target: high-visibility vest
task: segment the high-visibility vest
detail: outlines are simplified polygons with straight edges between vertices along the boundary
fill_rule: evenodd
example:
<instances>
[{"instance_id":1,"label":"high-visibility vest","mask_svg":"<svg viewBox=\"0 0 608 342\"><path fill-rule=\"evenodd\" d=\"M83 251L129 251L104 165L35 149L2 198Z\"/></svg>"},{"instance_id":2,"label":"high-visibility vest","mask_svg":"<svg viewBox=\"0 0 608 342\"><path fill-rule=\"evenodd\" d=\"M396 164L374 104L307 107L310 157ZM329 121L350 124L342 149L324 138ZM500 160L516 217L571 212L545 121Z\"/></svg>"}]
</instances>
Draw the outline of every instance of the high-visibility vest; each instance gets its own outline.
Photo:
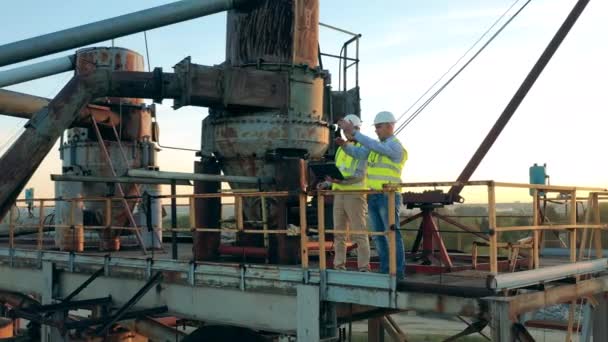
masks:
<instances>
[{"instance_id":1,"label":"high-visibility vest","mask_svg":"<svg viewBox=\"0 0 608 342\"><path fill-rule=\"evenodd\" d=\"M360 163L365 161L360 160L356 159L345 153L341 146L339 147L336 153L335 158L335 164L345 179L354 175ZM333 183L332 186L332 190L366 190L367 188L365 175L364 174L362 181L357 183L345 185ZM360 146L360 143L355 143L355 146Z\"/></svg>"},{"instance_id":2,"label":"high-visibility vest","mask_svg":"<svg viewBox=\"0 0 608 342\"><path fill-rule=\"evenodd\" d=\"M397 138L394 136L383 142L387 142L394 139L400 144L403 150L403 157L401 161L397 163L393 162L388 156L382 155L374 151L370 151L368 158L367 173L367 185L373 190L382 190L384 184L391 183L401 183L401 176L402 170L408 157L407 151L403 147Z\"/></svg>"}]
</instances>

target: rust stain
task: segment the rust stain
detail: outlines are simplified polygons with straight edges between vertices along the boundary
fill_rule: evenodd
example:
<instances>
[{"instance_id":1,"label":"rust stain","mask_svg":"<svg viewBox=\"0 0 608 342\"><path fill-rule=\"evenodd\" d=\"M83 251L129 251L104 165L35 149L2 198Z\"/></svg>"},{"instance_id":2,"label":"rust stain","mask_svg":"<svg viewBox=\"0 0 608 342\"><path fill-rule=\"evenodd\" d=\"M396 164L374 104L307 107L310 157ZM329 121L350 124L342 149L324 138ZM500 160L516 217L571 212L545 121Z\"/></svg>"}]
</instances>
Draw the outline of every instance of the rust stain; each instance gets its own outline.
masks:
<instances>
[{"instance_id":1,"label":"rust stain","mask_svg":"<svg viewBox=\"0 0 608 342\"><path fill-rule=\"evenodd\" d=\"M123 70L122 57L120 52L118 52L115 54L114 61L114 69L115 71L119 71Z\"/></svg>"},{"instance_id":2,"label":"rust stain","mask_svg":"<svg viewBox=\"0 0 608 342\"><path fill-rule=\"evenodd\" d=\"M109 64L109 54L107 50L104 49L100 51L99 56L99 61L104 64Z\"/></svg>"}]
</instances>

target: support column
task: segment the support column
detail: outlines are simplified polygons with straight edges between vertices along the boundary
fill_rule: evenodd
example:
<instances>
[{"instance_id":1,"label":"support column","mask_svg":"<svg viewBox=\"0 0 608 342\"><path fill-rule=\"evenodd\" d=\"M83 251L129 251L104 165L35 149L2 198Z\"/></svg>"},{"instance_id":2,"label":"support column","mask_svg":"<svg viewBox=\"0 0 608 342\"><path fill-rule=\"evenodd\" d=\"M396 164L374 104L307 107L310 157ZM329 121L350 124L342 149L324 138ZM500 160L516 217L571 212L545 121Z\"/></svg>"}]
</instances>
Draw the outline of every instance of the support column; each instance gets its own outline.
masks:
<instances>
[{"instance_id":1,"label":"support column","mask_svg":"<svg viewBox=\"0 0 608 342\"><path fill-rule=\"evenodd\" d=\"M512 327L513 323L509 317L509 302L501 298L494 298L490 300L491 325L491 337L493 342L510 342L513 340Z\"/></svg>"},{"instance_id":2,"label":"support column","mask_svg":"<svg viewBox=\"0 0 608 342\"><path fill-rule=\"evenodd\" d=\"M291 208L295 208L299 206L299 191L306 191L307 183L307 165L305 160L298 158L281 157L279 160L275 161L276 174L275 175L275 190L280 191L291 191L295 193L289 197L277 197L277 230L286 230L289 223L299 226L299 211L291 211ZM270 238L270 258L271 262L282 264L297 264L300 258L300 241L300 236L288 236L285 234L273 234ZM289 169L289 173L284 171Z\"/></svg>"},{"instance_id":3,"label":"support column","mask_svg":"<svg viewBox=\"0 0 608 342\"><path fill-rule=\"evenodd\" d=\"M318 286L302 285L297 285L297 342L318 341L321 339L321 334L320 299L320 294Z\"/></svg>"},{"instance_id":4,"label":"support column","mask_svg":"<svg viewBox=\"0 0 608 342\"><path fill-rule=\"evenodd\" d=\"M54 265L52 262L44 261L42 264L42 272L44 276L43 280L44 284L44 291L41 295L41 304L44 305L49 304L53 304L53 300L55 292L55 274ZM68 341L61 333L57 328L42 324L41 327L41 342ZM53 319L57 319L62 318L57 316L60 314L55 314L56 316L53 316Z\"/></svg>"},{"instance_id":5,"label":"support column","mask_svg":"<svg viewBox=\"0 0 608 342\"><path fill-rule=\"evenodd\" d=\"M591 335L593 327L592 307L588 299L582 309L582 323L581 321L582 328L581 335L579 341L582 342L591 342Z\"/></svg>"},{"instance_id":6,"label":"support column","mask_svg":"<svg viewBox=\"0 0 608 342\"><path fill-rule=\"evenodd\" d=\"M384 330L382 324L382 317L378 317L380 318L374 318L368 319L368 341L371 342L383 342L384 340Z\"/></svg>"},{"instance_id":7,"label":"support column","mask_svg":"<svg viewBox=\"0 0 608 342\"><path fill-rule=\"evenodd\" d=\"M603 293L594 297L598 300L598 304L593 310L592 316L593 321L592 326L593 337L593 341L608 341L608 301L606 297L606 293Z\"/></svg>"},{"instance_id":8,"label":"support column","mask_svg":"<svg viewBox=\"0 0 608 342\"><path fill-rule=\"evenodd\" d=\"M220 228L221 210L221 199L219 198L200 198L195 200L195 220L197 228ZM218 250L221 237L219 232L197 232L193 234L193 256L196 261L210 261L218 258ZM203 157L200 162L195 162L195 172L199 173L220 175L220 167L215 159ZM194 182L194 194L213 193L218 193L221 185L220 182Z\"/></svg>"}]
</instances>

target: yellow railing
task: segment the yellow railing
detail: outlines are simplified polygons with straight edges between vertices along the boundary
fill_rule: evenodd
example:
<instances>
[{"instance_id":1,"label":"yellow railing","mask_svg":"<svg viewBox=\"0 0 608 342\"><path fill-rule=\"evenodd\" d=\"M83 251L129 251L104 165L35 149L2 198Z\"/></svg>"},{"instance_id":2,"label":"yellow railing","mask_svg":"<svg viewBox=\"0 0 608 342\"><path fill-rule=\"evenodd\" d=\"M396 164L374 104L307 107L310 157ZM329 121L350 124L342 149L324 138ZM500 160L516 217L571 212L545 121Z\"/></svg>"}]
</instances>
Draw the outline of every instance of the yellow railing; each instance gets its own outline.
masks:
<instances>
[{"instance_id":1,"label":"yellow railing","mask_svg":"<svg viewBox=\"0 0 608 342\"><path fill-rule=\"evenodd\" d=\"M268 247L268 235L273 234L290 234L294 232L288 229L270 229L265 204L267 198L283 198L294 196L294 192L280 191L268 192L246 191L236 191L204 194L173 195L166 195L156 196L160 199L187 199L189 208L189 228L171 228L170 232L229 232L251 234L264 234L265 240L265 247ZM309 196L314 194L318 195L317 203L319 258L319 269L323 270L327 268L325 238L325 234L364 234L368 236L379 235L387 236L389 244L389 271L390 275L396 275L396 232L392 228L385 232L375 232L369 231L353 232L349 230L325 229L325 197L340 193L357 194L372 194L381 192L367 191L319 191L308 193L301 192L297 195L299 199L299 206L300 228L299 226L301 267L308 269L310 256L308 244L308 226L306 214ZM121 197L96 197L90 198L80 197L78 198L51 198L35 199L41 216L38 226L37 243L37 249L43 249L43 234L44 228L74 228L75 224L74 213L78 203L94 201L105 201L104 220L104 226L81 226L85 230L134 230L138 231L143 227L120 227L112 225L112 202L125 200ZM235 228L219 227L197 227L195 213L195 200L205 198L233 198L235 203L223 203L222 205L235 205ZM243 212L243 199L259 197L262 208L262 229L245 229L245 224ZM70 202L69 224L44 224L44 211L48 202ZM14 233L16 228L29 227L33 225L19 225L15 223L15 211L17 207L13 206L9 215L9 246L14 249L15 245ZM393 227L396 223L394 215L389 215L389 226ZM395 212L395 201L389 201L389 212ZM387 194L394 196L395 190L386 190ZM27 200L20 199L17 203L22 203ZM130 198L128 200L140 200Z\"/></svg>"},{"instance_id":2,"label":"yellow railing","mask_svg":"<svg viewBox=\"0 0 608 342\"><path fill-rule=\"evenodd\" d=\"M378 235L387 237L389 246L389 273L396 276L396 231L392 228L384 232L362 231L355 232L337 227L325 229L325 198L337 194L371 194L384 193L392 198L399 188L446 187L457 185L487 187L487 196L489 232L489 243L490 272L498 273L498 250L505 244L499 241L500 233L516 231L532 231L533 246L532 251L533 267L540 268L539 246L542 231L548 230L567 231L569 236L570 261L581 259L588 239L594 245L596 258L602 256L601 230L608 227L600 222L599 201L608 198L608 191L602 188L557 186L551 185L536 185L487 181L473 181L464 183L450 182L435 182L395 184L385 188L383 192L365 191L321 191L296 193L284 191L265 192L251 191L238 191L203 194L179 195L160 195L158 199L187 199L189 208L189 228L172 228L170 232L231 232L249 234L264 234L264 246L268 248L268 237L272 234L293 234L291 229L271 229L265 202L270 198L283 198L297 196L299 200L299 226L301 267L306 268L310 267L309 238L309 227L306 214L310 196L317 195L317 227L319 251L319 269L323 270L327 268L326 251L326 234L364 234L368 236ZM75 228L74 212L80 202L105 201L104 224L97 226L81 226L85 230L134 230L138 233L142 227L120 227L112 225L112 202L117 201L125 201L120 197L97 197L95 198L77 198L67 199L45 198L35 200L40 217L37 227L37 249L43 249L43 233L45 228ZM533 223L528 226L498 226L496 210L496 188L517 188L533 190ZM221 227L196 227L195 200L205 198L232 198L235 209L235 228ZM540 224L539 191L546 194L555 193L569 196L550 198L556 201L566 201L575 209L577 201L588 200L589 209L584 223L578 222L576 210L571 210L568 223L562 224ZM243 211L243 200L256 197L260 198L262 219L262 229L246 229ZM46 206L60 201L71 202L68 224L57 225L45 224L44 219ZM15 248L15 228L34 226L16 224L15 206L9 213L9 247ZM395 201L388 200L388 213L396 212ZM394 215L389 215L389 227L398 227ZM580 241L577 235L578 230L582 230ZM587 196L577 196L581 192L586 192ZM20 204L26 200L17 200ZM141 199L128 198L137 201ZM588 237L590 229L592 235Z\"/></svg>"},{"instance_id":3,"label":"yellow railing","mask_svg":"<svg viewBox=\"0 0 608 342\"><path fill-rule=\"evenodd\" d=\"M603 196L608 195L608 191L605 188L526 184L488 181L472 181L468 182L441 182L407 183L391 185L395 187L405 188L436 187L448 187L456 185L471 186L485 186L487 190L487 197L489 232L490 237L489 244L490 272L498 273L498 249L503 245L499 240L500 233L518 231L531 231L533 235L533 247L532 255L534 268L540 268L539 244L541 240L541 231L546 230L569 231L570 262L575 262L582 257L586 242L590 238L594 244L596 258L602 258L601 230L608 228L608 224L602 224L600 220L599 203ZM531 189L533 194L533 224L528 226L507 226L499 227L497 223L496 188L508 188ZM566 201L570 203L571 209L567 224L540 224L539 192L548 193L556 193L567 195L567 198L559 197L548 199L555 201ZM579 200L588 200L590 209L588 217L592 216L593 223L578 223L576 206ZM583 229L581 243L577 246L577 231ZM577 191L587 192L589 196L577 197ZM588 229L591 229L593 236L587 237ZM580 253L577 257L577 247Z\"/></svg>"}]
</instances>

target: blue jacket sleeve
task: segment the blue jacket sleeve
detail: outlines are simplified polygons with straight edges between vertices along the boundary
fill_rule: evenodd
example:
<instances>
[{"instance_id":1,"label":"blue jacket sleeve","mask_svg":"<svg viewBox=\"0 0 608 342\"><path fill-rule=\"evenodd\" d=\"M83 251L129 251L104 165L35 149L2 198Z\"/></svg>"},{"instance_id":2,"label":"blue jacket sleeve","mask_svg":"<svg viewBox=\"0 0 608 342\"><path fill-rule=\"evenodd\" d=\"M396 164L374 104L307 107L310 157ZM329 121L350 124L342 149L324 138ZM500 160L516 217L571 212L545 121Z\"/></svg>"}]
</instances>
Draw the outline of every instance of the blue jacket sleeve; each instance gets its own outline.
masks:
<instances>
[{"instance_id":1,"label":"blue jacket sleeve","mask_svg":"<svg viewBox=\"0 0 608 342\"><path fill-rule=\"evenodd\" d=\"M364 146L356 146L351 143L349 143L342 146L342 147L345 153L356 159L363 160L367 160L369 155L369 149Z\"/></svg>"},{"instance_id":2,"label":"blue jacket sleeve","mask_svg":"<svg viewBox=\"0 0 608 342\"><path fill-rule=\"evenodd\" d=\"M400 143L395 139L391 139L385 142L381 142L375 139L369 137L365 135L360 132L355 132L354 137L361 145L369 150L371 150L388 157L394 162L397 163L401 162L404 156L403 153L403 149Z\"/></svg>"}]
</instances>

